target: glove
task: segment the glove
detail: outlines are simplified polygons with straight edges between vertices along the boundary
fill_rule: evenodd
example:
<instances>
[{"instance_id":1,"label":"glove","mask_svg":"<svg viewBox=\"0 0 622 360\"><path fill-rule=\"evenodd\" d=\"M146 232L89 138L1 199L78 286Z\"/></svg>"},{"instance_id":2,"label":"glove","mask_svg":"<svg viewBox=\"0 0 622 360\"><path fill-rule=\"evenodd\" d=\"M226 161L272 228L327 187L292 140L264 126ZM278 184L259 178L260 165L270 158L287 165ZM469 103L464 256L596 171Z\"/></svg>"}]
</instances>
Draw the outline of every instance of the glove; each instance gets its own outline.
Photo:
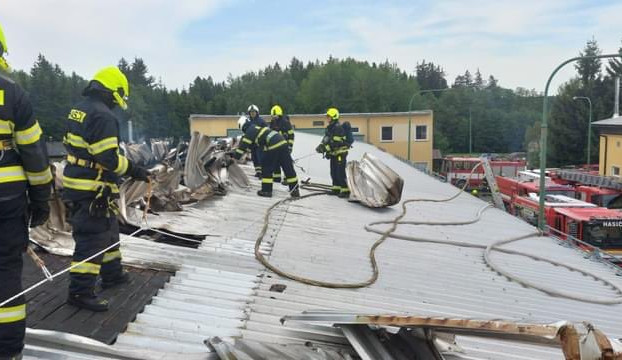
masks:
<instances>
[{"instance_id":1,"label":"glove","mask_svg":"<svg viewBox=\"0 0 622 360\"><path fill-rule=\"evenodd\" d=\"M143 167L139 166L132 166L131 173L129 174L132 178L137 180L146 182L149 181L150 174L148 170Z\"/></svg>"},{"instance_id":2,"label":"glove","mask_svg":"<svg viewBox=\"0 0 622 360\"><path fill-rule=\"evenodd\" d=\"M33 228L42 225L47 221L49 217L50 209L49 204L46 202L36 201L29 204L29 219L30 227Z\"/></svg>"},{"instance_id":3,"label":"glove","mask_svg":"<svg viewBox=\"0 0 622 360\"><path fill-rule=\"evenodd\" d=\"M323 153L325 152L325 148L324 148L323 144L319 144L315 149L317 153Z\"/></svg>"},{"instance_id":4,"label":"glove","mask_svg":"<svg viewBox=\"0 0 622 360\"><path fill-rule=\"evenodd\" d=\"M111 212L114 213L115 208L111 208L111 205L115 203L110 199L111 192L111 188L108 186L100 186L98 189L98 193L89 206L89 214L94 217L109 217Z\"/></svg>"}]
</instances>

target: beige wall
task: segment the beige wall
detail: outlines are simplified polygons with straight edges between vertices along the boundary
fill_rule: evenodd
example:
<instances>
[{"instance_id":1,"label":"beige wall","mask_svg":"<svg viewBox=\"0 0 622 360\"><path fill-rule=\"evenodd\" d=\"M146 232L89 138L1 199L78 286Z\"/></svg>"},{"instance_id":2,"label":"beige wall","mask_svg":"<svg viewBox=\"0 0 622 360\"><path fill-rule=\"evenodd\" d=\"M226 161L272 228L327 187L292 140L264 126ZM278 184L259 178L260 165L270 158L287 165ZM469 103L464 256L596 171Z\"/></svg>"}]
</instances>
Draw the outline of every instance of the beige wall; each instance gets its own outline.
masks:
<instances>
[{"instance_id":1,"label":"beige wall","mask_svg":"<svg viewBox=\"0 0 622 360\"><path fill-rule=\"evenodd\" d=\"M600 136L599 147L599 171L600 175L613 176L612 170L615 165L622 173L622 135L612 135L604 134Z\"/></svg>"},{"instance_id":2,"label":"beige wall","mask_svg":"<svg viewBox=\"0 0 622 360\"><path fill-rule=\"evenodd\" d=\"M359 131L354 135L363 135L365 141L379 148L403 159L408 159L408 129L409 117L411 121L411 162L425 164L428 170L432 170L433 142L433 115L431 111L419 111L410 113L383 113L341 114L341 121L349 121L353 127L357 127ZM190 128L192 132L197 131L208 136L221 137L227 135L227 129L237 129L238 116L190 115ZM290 120L297 130L312 129L320 134L327 124L326 118L323 114L312 115L290 115ZM384 142L381 138L381 130L383 126L393 127L393 139ZM417 125L427 126L427 138L420 140L415 139ZM263 116L265 120L269 122L269 116Z\"/></svg>"}]
</instances>

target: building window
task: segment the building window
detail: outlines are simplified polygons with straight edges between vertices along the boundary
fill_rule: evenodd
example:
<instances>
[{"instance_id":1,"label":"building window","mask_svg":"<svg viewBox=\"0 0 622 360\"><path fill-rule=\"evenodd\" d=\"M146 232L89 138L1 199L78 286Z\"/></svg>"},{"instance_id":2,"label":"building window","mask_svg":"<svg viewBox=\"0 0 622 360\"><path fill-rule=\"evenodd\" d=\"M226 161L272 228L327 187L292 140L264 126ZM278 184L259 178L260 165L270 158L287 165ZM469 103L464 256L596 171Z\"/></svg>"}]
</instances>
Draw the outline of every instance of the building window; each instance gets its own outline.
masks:
<instances>
[{"instance_id":1,"label":"building window","mask_svg":"<svg viewBox=\"0 0 622 360\"><path fill-rule=\"evenodd\" d=\"M616 142L616 147L620 148L619 147L621 146L621 142L619 141Z\"/></svg>"},{"instance_id":2,"label":"building window","mask_svg":"<svg viewBox=\"0 0 622 360\"><path fill-rule=\"evenodd\" d=\"M612 166L611 171L612 169L611 173L612 171L612 176L615 176L620 177L620 168L617 166Z\"/></svg>"},{"instance_id":3,"label":"building window","mask_svg":"<svg viewBox=\"0 0 622 360\"><path fill-rule=\"evenodd\" d=\"M417 125L415 128L415 141L426 141L428 140L427 133L427 125Z\"/></svg>"},{"instance_id":4,"label":"building window","mask_svg":"<svg viewBox=\"0 0 622 360\"><path fill-rule=\"evenodd\" d=\"M357 127L351 127L352 134L353 133L357 133L359 132L359 128Z\"/></svg>"},{"instance_id":5,"label":"building window","mask_svg":"<svg viewBox=\"0 0 622 360\"><path fill-rule=\"evenodd\" d=\"M382 126L381 129L381 136L380 140L383 141L388 142L393 141L393 127L391 126Z\"/></svg>"},{"instance_id":6,"label":"building window","mask_svg":"<svg viewBox=\"0 0 622 360\"><path fill-rule=\"evenodd\" d=\"M324 125L324 121L313 121L312 125L314 126L323 127Z\"/></svg>"}]
</instances>

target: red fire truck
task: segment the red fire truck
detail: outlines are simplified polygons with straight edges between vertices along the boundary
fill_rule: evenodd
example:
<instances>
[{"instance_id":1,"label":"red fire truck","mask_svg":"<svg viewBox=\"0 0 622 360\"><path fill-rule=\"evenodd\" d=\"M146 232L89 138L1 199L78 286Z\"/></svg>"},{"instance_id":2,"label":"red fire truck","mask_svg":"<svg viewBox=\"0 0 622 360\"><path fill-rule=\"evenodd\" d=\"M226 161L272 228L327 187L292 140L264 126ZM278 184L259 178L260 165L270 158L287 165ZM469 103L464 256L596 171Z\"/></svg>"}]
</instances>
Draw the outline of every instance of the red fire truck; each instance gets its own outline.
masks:
<instances>
[{"instance_id":1,"label":"red fire truck","mask_svg":"<svg viewBox=\"0 0 622 360\"><path fill-rule=\"evenodd\" d=\"M607 251L616 255L622 255L622 214L620 211L599 207L595 208L556 208L554 218L550 219L547 218L547 224L562 234L567 234L599 248Z\"/></svg>"},{"instance_id":2,"label":"red fire truck","mask_svg":"<svg viewBox=\"0 0 622 360\"><path fill-rule=\"evenodd\" d=\"M507 211L514 214L514 199L532 194L539 195L539 183L536 181L522 181L515 179L500 176L496 176L497 185ZM566 185L561 185L548 181L546 187L547 194L552 195L561 195L573 198L577 197L575 190L572 186Z\"/></svg>"},{"instance_id":3,"label":"red fire truck","mask_svg":"<svg viewBox=\"0 0 622 360\"><path fill-rule=\"evenodd\" d=\"M450 156L443 159L440 170L440 174L451 184L461 188L470 176L469 187L470 188L477 188L486 187L483 167L479 167L470 177L473 168L482 160L480 158L470 157L454 157ZM494 174L497 176L512 177L516 177L519 171L525 170L526 161L522 160L517 161L499 160L491 160L490 164Z\"/></svg>"},{"instance_id":4,"label":"red fire truck","mask_svg":"<svg viewBox=\"0 0 622 360\"><path fill-rule=\"evenodd\" d=\"M581 200L595 204L601 207L608 207L608 208L612 205L612 201L621 196L621 192L617 190L584 185L579 185L575 187L577 194L577 198Z\"/></svg>"}]
</instances>

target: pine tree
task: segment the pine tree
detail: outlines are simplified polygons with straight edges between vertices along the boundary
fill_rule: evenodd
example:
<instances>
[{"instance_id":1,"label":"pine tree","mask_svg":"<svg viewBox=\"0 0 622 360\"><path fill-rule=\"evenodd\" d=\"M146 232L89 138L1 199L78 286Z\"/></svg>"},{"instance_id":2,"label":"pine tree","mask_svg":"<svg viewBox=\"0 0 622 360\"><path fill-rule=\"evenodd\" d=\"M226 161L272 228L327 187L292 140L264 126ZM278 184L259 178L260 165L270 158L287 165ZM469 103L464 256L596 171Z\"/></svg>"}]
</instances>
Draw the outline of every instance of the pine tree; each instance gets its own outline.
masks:
<instances>
[{"instance_id":1,"label":"pine tree","mask_svg":"<svg viewBox=\"0 0 622 360\"><path fill-rule=\"evenodd\" d=\"M609 59L607 68L606 70L609 77L613 77L622 76L622 60L619 58L612 58L614 59ZM622 56L622 46L618 51L621 56Z\"/></svg>"},{"instance_id":2,"label":"pine tree","mask_svg":"<svg viewBox=\"0 0 622 360\"><path fill-rule=\"evenodd\" d=\"M444 70L440 67L431 62L427 63L424 60L416 65L416 78L418 83L422 90L433 89L444 89L448 87L447 82L445 78L445 74Z\"/></svg>"},{"instance_id":3,"label":"pine tree","mask_svg":"<svg viewBox=\"0 0 622 360\"><path fill-rule=\"evenodd\" d=\"M595 80L600 79L601 75L601 60L597 58L587 58L578 60L575 67L584 86L592 87ZM582 52L578 55L587 57L600 55L601 51L596 40L592 39L587 42L585 47Z\"/></svg>"}]
</instances>

